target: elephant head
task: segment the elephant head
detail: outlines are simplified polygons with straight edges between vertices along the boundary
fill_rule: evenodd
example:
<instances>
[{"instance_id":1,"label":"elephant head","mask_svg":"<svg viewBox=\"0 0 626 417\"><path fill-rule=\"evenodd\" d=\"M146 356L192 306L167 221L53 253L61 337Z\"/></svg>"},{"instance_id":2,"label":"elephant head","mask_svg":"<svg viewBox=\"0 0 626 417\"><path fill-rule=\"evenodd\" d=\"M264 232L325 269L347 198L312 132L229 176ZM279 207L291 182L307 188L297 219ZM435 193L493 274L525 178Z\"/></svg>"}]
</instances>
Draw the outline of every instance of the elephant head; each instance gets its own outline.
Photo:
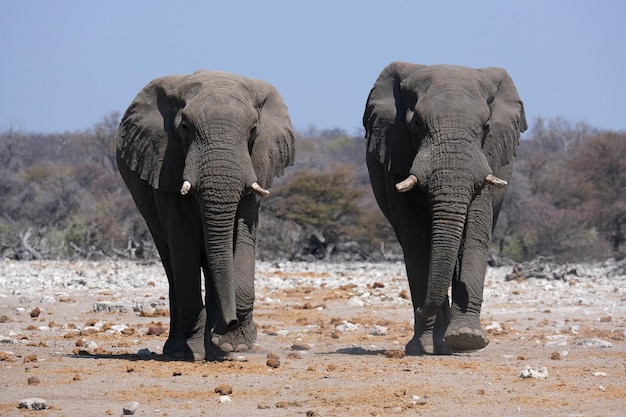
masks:
<instances>
[{"instance_id":1,"label":"elephant head","mask_svg":"<svg viewBox=\"0 0 626 417\"><path fill-rule=\"evenodd\" d=\"M485 187L491 187L492 200L495 195L503 192L511 173L520 135L527 127L522 102L511 79L505 70L498 68L475 69L448 65L426 66L394 61L382 71L369 95L363 120L366 131L368 157L380 163L389 174L397 178L396 192L420 192L426 194L432 218L430 266L426 296L420 311L421 316L432 316L446 299L447 292L459 260L459 252L467 225L468 208ZM497 215L496 207L483 221L489 236Z\"/></svg>"},{"instance_id":2,"label":"elephant head","mask_svg":"<svg viewBox=\"0 0 626 417\"><path fill-rule=\"evenodd\" d=\"M294 159L294 137L287 109L278 92L269 84L228 73L214 72L202 70L190 75L168 76L153 80L136 97L124 115L118 133L118 158L156 190L182 194L182 198L195 197L200 207L208 265L225 325L237 322L234 282L233 247L233 231L238 204L244 195L254 193L261 197L266 197L274 176L282 175L284 168L292 164Z\"/></svg>"}]
</instances>

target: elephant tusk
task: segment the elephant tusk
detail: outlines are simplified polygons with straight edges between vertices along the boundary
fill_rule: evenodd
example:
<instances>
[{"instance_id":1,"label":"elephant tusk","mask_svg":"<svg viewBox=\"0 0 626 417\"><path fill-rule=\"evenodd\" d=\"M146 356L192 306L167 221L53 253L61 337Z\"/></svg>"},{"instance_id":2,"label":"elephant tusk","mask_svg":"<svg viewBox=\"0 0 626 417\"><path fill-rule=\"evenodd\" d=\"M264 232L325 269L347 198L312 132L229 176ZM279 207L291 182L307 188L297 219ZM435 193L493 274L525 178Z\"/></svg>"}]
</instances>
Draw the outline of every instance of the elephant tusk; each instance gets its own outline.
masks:
<instances>
[{"instance_id":1,"label":"elephant tusk","mask_svg":"<svg viewBox=\"0 0 626 417\"><path fill-rule=\"evenodd\" d=\"M501 179L497 177L492 174L488 174L486 178L485 179L485 183L496 188L503 188L507 186L508 185L507 181Z\"/></svg>"},{"instance_id":2,"label":"elephant tusk","mask_svg":"<svg viewBox=\"0 0 626 417\"><path fill-rule=\"evenodd\" d=\"M270 193L269 191L262 188L256 181L251 184L251 188L256 195L262 198L264 198L268 197Z\"/></svg>"},{"instance_id":3,"label":"elephant tusk","mask_svg":"<svg viewBox=\"0 0 626 417\"><path fill-rule=\"evenodd\" d=\"M398 192L406 192L410 190L418 184L418 180L416 176L412 174L406 178L406 179L401 182L396 184L396 188Z\"/></svg>"},{"instance_id":4,"label":"elephant tusk","mask_svg":"<svg viewBox=\"0 0 626 417\"><path fill-rule=\"evenodd\" d=\"M190 182L185 180L183 183L180 191L181 195L187 195L191 188L191 184Z\"/></svg>"}]
</instances>

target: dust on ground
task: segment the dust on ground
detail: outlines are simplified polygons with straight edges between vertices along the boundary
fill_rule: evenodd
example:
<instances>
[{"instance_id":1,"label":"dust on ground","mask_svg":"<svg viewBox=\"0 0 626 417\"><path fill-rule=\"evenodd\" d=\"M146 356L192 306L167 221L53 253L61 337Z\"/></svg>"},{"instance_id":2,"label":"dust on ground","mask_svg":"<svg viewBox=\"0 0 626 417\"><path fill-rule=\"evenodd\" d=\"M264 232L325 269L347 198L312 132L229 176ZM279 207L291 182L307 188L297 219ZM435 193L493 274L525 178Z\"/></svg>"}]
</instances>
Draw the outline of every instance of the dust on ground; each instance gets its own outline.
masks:
<instances>
[{"instance_id":1,"label":"dust on ground","mask_svg":"<svg viewBox=\"0 0 626 417\"><path fill-rule=\"evenodd\" d=\"M386 416L421 415L620 416L626 414L625 276L609 276L607 266L580 266L562 280L505 278L512 268L490 268L487 274L482 319L492 342L481 351L449 356L405 357L402 350L412 335L412 309L402 263L354 264L258 263L255 318L258 328L258 344L252 352L237 354L221 362L203 363L167 361L160 355L169 325L166 279L159 264L141 264L129 261L82 262L25 262L0 261L0 416L40 415L53 416L122 416L124 407L137 401L135 416ZM40 412L17 408L25 398L43 398L48 407Z\"/></svg>"}]
</instances>

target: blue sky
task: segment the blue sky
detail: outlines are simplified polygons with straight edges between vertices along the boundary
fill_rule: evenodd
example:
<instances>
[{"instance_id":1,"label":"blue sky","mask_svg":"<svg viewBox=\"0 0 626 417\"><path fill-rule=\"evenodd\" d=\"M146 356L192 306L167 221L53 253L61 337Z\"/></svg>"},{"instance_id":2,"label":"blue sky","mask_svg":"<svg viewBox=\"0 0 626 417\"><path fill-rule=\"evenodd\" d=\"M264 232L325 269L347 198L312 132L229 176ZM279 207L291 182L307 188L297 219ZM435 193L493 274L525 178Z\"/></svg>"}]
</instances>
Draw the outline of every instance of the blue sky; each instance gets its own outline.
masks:
<instances>
[{"instance_id":1,"label":"blue sky","mask_svg":"<svg viewBox=\"0 0 626 417\"><path fill-rule=\"evenodd\" d=\"M371 0L197 1L124 0L88 1L0 0L0 130L13 129L30 132L62 132L88 128L114 110L123 112L140 89L152 79L164 75L189 73L201 68L233 72L271 82L282 95L289 108L294 127L298 130L340 128L351 134L360 132L365 99L380 71L391 61L399 60L430 65L444 63L477 67L496 66L508 69L525 104L528 121L531 127L537 118L562 117L572 122L584 122L601 129L626 130L626 3L622 0L555 0L497 1Z\"/></svg>"}]
</instances>

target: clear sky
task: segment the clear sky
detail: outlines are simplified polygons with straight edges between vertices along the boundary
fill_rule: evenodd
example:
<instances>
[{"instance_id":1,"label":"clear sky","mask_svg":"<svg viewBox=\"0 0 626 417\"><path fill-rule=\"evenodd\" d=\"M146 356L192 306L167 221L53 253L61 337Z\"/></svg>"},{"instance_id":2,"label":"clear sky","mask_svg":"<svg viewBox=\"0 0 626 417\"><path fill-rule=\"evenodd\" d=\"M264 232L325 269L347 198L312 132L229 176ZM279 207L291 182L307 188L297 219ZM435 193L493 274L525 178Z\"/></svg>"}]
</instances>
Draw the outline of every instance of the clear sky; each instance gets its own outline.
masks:
<instances>
[{"instance_id":1,"label":"clear sky","mask_svg":"<svg viewBox=\"0 0 626 417\"><path fill-rule=\"evenodd\" d=\"M200 0L196 1L126 0L79 1L59 0L0 0L0 131L10 128L28 132L61 132L88 128L114 110L123 112L140 89L152 79L164 75L190 73L201 68L233 72L271 82L282 95L289 108L294 127L298 130L340 128L351 134L360 132L364 103L376 77L389 62L399 60L430 65L444 63L477 67L496 66L508 69L525 104L527 119L532 127L537 117L552 118L559 116L574 123L580 121L601 129L626 130L626 0L493 0L452 1L420 0Z\"/></svg>"}]
</instances>

